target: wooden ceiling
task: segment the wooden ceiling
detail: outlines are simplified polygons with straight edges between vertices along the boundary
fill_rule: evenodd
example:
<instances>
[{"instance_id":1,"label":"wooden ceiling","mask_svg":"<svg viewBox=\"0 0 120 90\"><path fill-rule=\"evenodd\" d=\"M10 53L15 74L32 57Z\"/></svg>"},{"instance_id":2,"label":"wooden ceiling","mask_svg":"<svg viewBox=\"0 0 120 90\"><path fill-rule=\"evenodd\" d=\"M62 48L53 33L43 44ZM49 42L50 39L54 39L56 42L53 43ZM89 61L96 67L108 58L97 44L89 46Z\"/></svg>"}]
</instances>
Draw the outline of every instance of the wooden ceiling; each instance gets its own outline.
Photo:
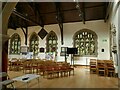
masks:
<instances>
[{"instance_id":1,"label":"wooden ceiling","mask_svg":"<svg viewBox=\"0 0 120 90\"><path fill-rule=\"evenodd\" d=\"M78 2L80 3L74 2L20 2L16 5L15 9L11 15L9 19L8 28L17 29L15 28L24 27L39 25L43 27L44 25L53 24L65 23L74 22L83 22L85 25L85 21L94 20L98 20L102 19L104 20L106 15L106 11L108 4L108 2Z\"/></svg>"}]
</instances>

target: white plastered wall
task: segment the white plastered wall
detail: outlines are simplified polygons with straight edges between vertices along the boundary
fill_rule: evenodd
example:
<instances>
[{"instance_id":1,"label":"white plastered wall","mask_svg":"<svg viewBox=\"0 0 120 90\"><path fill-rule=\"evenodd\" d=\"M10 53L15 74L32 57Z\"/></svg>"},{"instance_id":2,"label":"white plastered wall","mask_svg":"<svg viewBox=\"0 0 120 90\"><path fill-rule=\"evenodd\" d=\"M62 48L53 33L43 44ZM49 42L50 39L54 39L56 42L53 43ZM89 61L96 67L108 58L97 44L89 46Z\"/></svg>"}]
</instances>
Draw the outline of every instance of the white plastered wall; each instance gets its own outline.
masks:
<instances>
[{"instance_id":1,"label":"white plastered wall","mask_svg":"<svg viewBox=\"0 0 120 90\"><path fill-rule=\"evenodd\" d=\"M78 31L82 29L89 29L93 31L97 34L98 38L98 56L96 57L76 57L75 60L75 64L80 65L86 65L86 60L88 65L89 63L89 59L92 58L96 58L101 60L105 60L106 58L106 60L110 59L109 48L110 48L109 45L109 35L108 24L103 21L105 20L96 20L94 21L86 21L86 24L83 24L83 22L66 23L63 24L63 31L64 29L63 33L64 43L65 44L61 45L61 40L60 29L58 25L58 24L49 25L45 25L44 29L49 33L50 31L54 31L56 34L58 38L58 47L57 51L58 53L56 59L58 61L64 61L64 56L60 56L61 47L73 47L73 35ZM26 45L24 43L25 40L24 35L21 29L20 28L16 30L8 30L8 33L10 36L14 34L14 33L18 33L20 36L22 40L21 41L21 46L22 46ZM32 27L28 27L28 47L29 45L29 39L32 33L34 32L38 33L41 29L41 27L39 26L34 26ZM46 37L42 40L39 36L39 48L44 47L42 48L46 48ZM15 57L20 58L20 56L16 55L9 55L9 58ZM69 62L71 61L71 57L70 54L68 58L67 56L67 61ZM43 54L39 54L40 56L38 57L43 58ZM104 52L101 52L101 49L104 49Z\"/></svg>"}]
</instances>

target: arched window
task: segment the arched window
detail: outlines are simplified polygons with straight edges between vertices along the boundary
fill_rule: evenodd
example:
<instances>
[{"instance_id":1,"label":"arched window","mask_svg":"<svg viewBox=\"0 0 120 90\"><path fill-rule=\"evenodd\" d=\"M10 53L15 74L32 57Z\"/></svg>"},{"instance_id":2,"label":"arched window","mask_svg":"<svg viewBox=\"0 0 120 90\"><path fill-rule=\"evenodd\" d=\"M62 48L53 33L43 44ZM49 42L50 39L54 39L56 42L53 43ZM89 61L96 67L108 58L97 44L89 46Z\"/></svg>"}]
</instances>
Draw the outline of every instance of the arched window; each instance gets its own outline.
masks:
<instances>
[{"instance_id":1,"label":"arched window","mask_svg":"<svg viewBox=\"0 0 120 90\"><path fill-rule=\"evenodd\" d=\"M30 52L33 52L34 55L37 55L39 51L39 39L36 33L33 33L30 38L30 45L29 43L30 47L29 45L30 49Z\"/></svg>"},{"instance_id":2,"label":"arched window","mask_svg":"<svg viewBox=\"0 0 120 90\"><path fill-rule=\"evenodd\" d=\"M82 29L84 30L81 30L75 33L74 38L74 47L78 48L78 55L81 56L97 56L97 37L96 33L92 31L87 29Z\"/></svg>"},{"instance_id":3,"label":"arched window","mask_svg":"<svg viewBox=\"0 0 120 90\"><path fill-rule=\"evenodd\" d=\"M55 55L57 55L57 37L55 33L56 32L51 31L48 35L46 39L47 44L46 42L47 45L46 46L46 52L55 52Z\"/></svg>"},{"instance_id":4,"label":"arched window","mask_svg":"<svg viewBox=\"0 0 120 90\"><path fill-rule=\"evenodd\" d=\"M12 35L10 41L10 54L20 54L20 49L21 43L20 36L16 33Z\"/></svg>"}]
</instances>

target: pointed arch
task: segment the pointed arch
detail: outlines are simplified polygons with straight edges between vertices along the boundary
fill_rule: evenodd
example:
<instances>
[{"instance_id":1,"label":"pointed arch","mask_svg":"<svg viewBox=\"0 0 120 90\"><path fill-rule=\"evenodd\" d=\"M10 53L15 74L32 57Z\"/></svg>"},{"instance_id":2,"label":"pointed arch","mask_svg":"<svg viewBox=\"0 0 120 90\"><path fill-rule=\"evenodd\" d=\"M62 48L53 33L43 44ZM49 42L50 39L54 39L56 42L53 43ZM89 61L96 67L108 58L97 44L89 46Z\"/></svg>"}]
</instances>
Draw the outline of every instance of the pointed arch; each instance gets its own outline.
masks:
<instances>
[{"instance_id":1,"label":"pointed arch","mask_svg":"<svg viewBox=\"0 0 120 90\"><path fill-rule=\"evenodd\" d=\"M47 34L47 39L50 37L55 37L56 41L58 39L56 33L54 31L50 31L48 35Z\"/></svg>"},{"instance_id":2,"label":"pointed arch","mask_svg":"<svg viewBox=\"0 0 120 90\"><path fill-rule=\"evenodd\" d=\"M55 52L56 57L57 55L57 47L58 49L57 44L58 44L57 41L58 39L56 33L54 31L50 31L48 35L47 34L46 43L46 52Z\"/></svg>"},{"instance_id":3,"label":"pointed arch","mask_svg":"<svg viewBox=\"0 0 120 90\"><path fill-rule=\"evenodd\" d=\"M36 32L33 32L30 37L29 40L35 36L37 40L39 40L38 35L37 36Z\"/></svg>"},{"instance_id":4,"label":"pointed arch","mask_svg":"<svg viewBox=\"0 0 120 90\"><path fill-rule=\"evenodd\" d=\"M33 32L30 37L29 42L30 42L29 45L30 52L33 52L34 55L37 55L39 51L39 40L38 35L34 32Z\"/></svg>"},{"instance_id":5,"label":"pointed arch","mask_svg":"<svg viewBox=\"0 0 120 90\"><path fill-rule=\"evenodd\" d=\"M10 54L20 54L20 49L21 43L21 39L19 35L20 34L15 33L11 36L10 43Z\"/></svg>"},{"instance_id":6,"label":"pointed arch","mask_svg":"<svg viewBox=\"0 0 120 90\"><path fill-rule=\"evenodd\" d=\"M98 47L97 42L97 38L98 38L96 33L94 31L87 29L83 29L78 31L74 34L73 38L74 46L74 47L78 48L78 55L81 56L97 56L97 51Z\"/></svg>"}]
</instances>

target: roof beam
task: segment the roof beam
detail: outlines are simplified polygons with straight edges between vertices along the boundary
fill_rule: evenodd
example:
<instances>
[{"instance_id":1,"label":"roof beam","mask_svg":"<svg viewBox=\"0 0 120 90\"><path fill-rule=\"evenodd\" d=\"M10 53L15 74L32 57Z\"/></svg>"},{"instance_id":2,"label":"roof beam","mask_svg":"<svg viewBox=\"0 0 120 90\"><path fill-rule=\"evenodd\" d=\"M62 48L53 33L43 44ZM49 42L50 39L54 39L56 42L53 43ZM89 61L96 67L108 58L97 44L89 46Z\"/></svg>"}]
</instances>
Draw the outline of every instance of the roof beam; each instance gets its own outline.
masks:
<instances>
[{"instance_id":1,"label":"roof beam","mask_svg":"<svg viewBox=\"0 0 120 90\"><path fill-rule=\"evenodd\" d=\"M20 13L15 10L12 12L12 13L21 18L29 22L31 22L37 25L40 25L41 27L41 24L31 19L27 16L24 16L24 15Z\"/></svg>"},{"instance_id":2,"label":"roof beam","mask_svg":"<svg viewBox=\"0 0 120 90\"><path fill-rule=\"evenodd\" d=\"M25 38L25 45L27 45L27 41L28 33L28 27L25 28L25 30L22 26L21 28L24 34Z\"/></svg>"},{"instance_id":3,"label":"roof beam","mask_svg":"<svg viewBox=\"0 0 120 90\"><path fill-rule=\"evenodd\" d=\"M106 13L104 21L106 22L109 17L109 15L112 9L113 3L114 2L109 2Z\"/></svg>"},{"instance_id":4,"label":"roof beam","mask_svg":"<svg viewBox=\"0 0 120 90\"><path fill-rule=\"evenodd\" d=\"M83 3L82 8L82 19L84 25L85 23L85 3L83 1L82 5Z\"/></svg>"},{"instance_id":5,"label":"roof beam","mask_svg":"<svg viewBox=\"0 0 120 90\"><path fill-rule=\"evenodd\" d=\"M60 10L60 2L55 2L56 10L57 15L56 18L60 28L61 36L61 44L63 45L64 44L63 37L63 16Z\"/></svg>"},{"instance_id":6,"label":"roof beam","mask_svg":"<svg viewBox=\"0 0 120 90\"><path fill-rule=\"evenodd\" d=\"M35 2L31 3L30 2L28 3L30 7L31 7L34 12L36 16L37 17L37 15L40 15L38 17L39 17L39 22L40 20L41 27L44 27L44 23L43 18L41 14L39 8L40 10L40 6L36 3ZM38 18L35 18L37 19L38 19Z\"/></svg>"},{"instance_id":7,"label":"roof beam","mask_svg":"<svg viewBox=\"0 0 120 90\"><path fill-rule=\"evenodd\" d=\"M76 2L76 8L78 9L79 15L81 18L83 22L84 25L85 23L85 12L84 7L84 3L81 4L83 4L82 7L84 9L81 10L79 2Z\"/></svg>"},{"instance_id":8,"label":"roof beam","mask_svg":"<svg viewBox=\"0 0 120 90\"><path fill-rule=\"evenodd\" d=\"M35 3L35 10L37 10L39 17L40 20L41 18L40 22L41 20L40 24L41 22L41 27L44 27L44 23L43 16L41 14L40 10L40 6L39 5ZM38 8L39 8L39 9L38 10Z\"/></svg>"}]
</instances>

